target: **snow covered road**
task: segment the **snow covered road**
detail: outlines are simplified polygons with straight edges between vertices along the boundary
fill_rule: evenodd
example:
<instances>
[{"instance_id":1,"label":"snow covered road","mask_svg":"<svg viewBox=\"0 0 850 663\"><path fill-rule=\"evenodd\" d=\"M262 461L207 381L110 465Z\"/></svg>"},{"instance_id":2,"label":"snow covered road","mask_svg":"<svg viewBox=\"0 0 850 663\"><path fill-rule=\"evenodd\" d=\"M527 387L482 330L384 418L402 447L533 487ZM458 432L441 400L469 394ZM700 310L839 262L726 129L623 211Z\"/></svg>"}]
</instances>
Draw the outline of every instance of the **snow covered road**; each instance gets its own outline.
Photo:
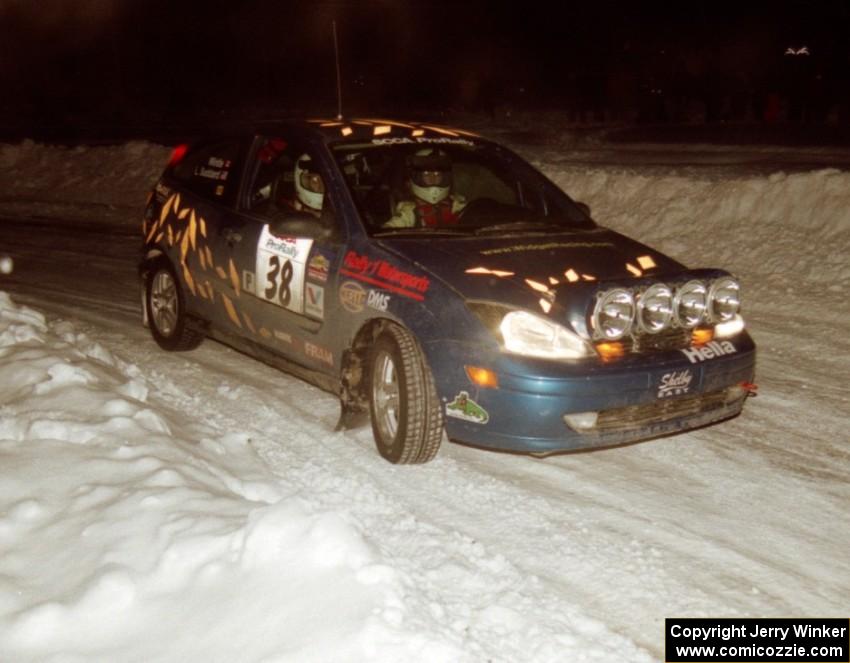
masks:
<instances>
[{"instance_id":1,"label":"snow covered road","mask_svg":"<svg viewBox=\"0 0 850 663\"><path fill-rule=\"evenodd\" d=\"M1 309L29 331L16 341L6 334L0 367L26 361L34 337L54 356L103 379L52 378L58 389L80 389L80 379L98 393L128 390L136 422L160 422L140 432L117 429L109 454L146 445L158 472L199 466L220 481L195 513L161 497L168 514L119 545L102 535L72 537L138 517L114 492L80 524L57 504L34 529L15 528L29 500L39 502L41 487L72 496L75 480L49 459L67 460L90 485L109 486L109 473L85 474L100 448L72 439L71 430L98 429L94 415L64 412L61 398L41 403L37 384L29 400L16 392L0 401L2 484L0 488L0 580L12 599L0 600L0 658L81 660L219 660L245 660L648 661L661 659L666 616L846 616L850 611L850 451L847 418L850 407L850 316L845 298L850 287L850 175L837 171L699 177L672 171L576 167L545 147L524 150L550 176L592 207L597 220L645 241L694 266L726 266L743 278L747 321L759 346L759 394L736 420L691 433L618 448L540 459L445 445L435 462L421 467L394 467L379 459L368 430L332 433L338 407L333 397L213 342L179 357L160 352L138 323L135 218L116 225L133 200L110 200L110 213L83 207L69 224L64 210L39 209L43 219L26 218L24 203L0 222L0 253L14 256L15 271L0 282L13 299ZM180 518L189 532L205 520L213 530L264 534L246 549L263 559L228 570L215 608L192 614L211 595L200 562L186 562L163 578L162 566L186 552L162 534ZM46 563L66 546L65 582L47 583L20 561L32 555ZM124 158L143 176L141 161L158 155L154 148L100 148L100 157L120 172ZM273 550L261 542L284 541L297 552L276 579ZM187 557L227 559L212 534ZM125 597L103 629L90 628L98 610L117 597ZM65 527L71 542L48 545L42 535ZM112 484L130 486L130 471L115 469ZM304 592L286 590L299 572L305 577ZM47 436L32 412L57 423ZM276 615L307 630L281 629ZM87 640L67 635L88 623ZM170 614L183 623L161 623L154 614ZM328 567L314 568L313 558L332 559ZM96 162L87 152L63 156ZM25 153L6 169L29 163ZM61 341L78 351L71 361Z\"/></svg>"}]
</instances>

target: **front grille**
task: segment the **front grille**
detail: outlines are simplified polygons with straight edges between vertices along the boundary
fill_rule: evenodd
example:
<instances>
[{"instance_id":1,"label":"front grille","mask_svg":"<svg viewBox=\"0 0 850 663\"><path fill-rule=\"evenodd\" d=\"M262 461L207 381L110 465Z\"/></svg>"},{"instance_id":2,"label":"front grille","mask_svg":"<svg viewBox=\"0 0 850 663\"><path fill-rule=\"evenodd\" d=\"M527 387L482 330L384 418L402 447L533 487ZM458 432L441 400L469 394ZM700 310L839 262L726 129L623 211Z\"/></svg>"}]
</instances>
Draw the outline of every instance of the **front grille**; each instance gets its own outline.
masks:
<instances>
[{"instance_id":1,"label":"front grille","mask_svg":"<svg viewBox=\"0 0 850 663\"><path fill-rule=\"evenodd\" d=\"M682 417L705 413L722 408L735 400L735 395L728 389L683 397L660 399L650 403L600 411L594 430L599 432L620 431L643 427Z\"/></svg>"}]
</instances>

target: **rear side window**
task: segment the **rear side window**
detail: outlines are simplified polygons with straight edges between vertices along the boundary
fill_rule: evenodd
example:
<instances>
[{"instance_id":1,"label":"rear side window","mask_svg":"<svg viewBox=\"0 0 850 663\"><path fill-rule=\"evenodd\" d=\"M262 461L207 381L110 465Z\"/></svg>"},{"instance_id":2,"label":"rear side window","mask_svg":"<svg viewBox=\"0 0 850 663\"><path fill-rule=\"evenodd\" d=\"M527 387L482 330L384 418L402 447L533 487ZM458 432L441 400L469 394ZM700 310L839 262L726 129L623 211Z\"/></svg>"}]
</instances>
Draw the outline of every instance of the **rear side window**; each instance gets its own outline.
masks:
<instances>
[{"instance_id":1,"label":"rear side window","mask_svg":"<svg viewBox=\"0 0 850 663\"><path fill-rule=\"evenodd\" d=\"M199 146L187 153L171 170L170 175L190 190L208 199L231 205L235 201L244 153L243 142L236 140L227 140Z\"/></svg>"}]
</instances>

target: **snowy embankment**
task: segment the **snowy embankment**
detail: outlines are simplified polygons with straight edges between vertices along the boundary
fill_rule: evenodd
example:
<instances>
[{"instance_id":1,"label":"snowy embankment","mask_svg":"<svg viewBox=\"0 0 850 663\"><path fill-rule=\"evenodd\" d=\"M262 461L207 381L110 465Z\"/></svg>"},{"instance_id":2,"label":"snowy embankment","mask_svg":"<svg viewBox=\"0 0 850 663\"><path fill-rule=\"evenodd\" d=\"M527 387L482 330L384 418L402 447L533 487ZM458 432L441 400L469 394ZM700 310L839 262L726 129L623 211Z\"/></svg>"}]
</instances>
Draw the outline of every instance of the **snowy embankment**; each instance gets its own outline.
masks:
<instances>
[{"instance_id":1,"label":"snowy embankment","mask_svg":"<svg viewBox=\"0 0 850 663\"><path fill-rule=\"evenodd\" d=\"M75 320L55 320L0 294L0 660L121 661L658 661L663 616L847 616L850 531L841 518L850 499L847 487L850 348L846 299L850 283L850 174L831 169L761 176L676 169L645 175L638 167L578 166L554 151L518 148L577 199L589 203L598 221L655 246L692 266L725 266L743 279L747 320L759 346L758 380L762 391L737 421L678 439L543 461L449 448L428 468L389 468L355 434L319 440L320 421L294 422L279 464L269 466L284 441L256 437L276 420L327 406L307 388L278 403L264 382L239 383L254 367L222 377L198 370L182 377L204 402L174 397L157 374L163 364L143 364L131 340L111 344L80 332ZM168 157L168 149L142 142L110 147L65 149L26 144L0 147L0 214L137 226L145 193ZM242 396L259 407L236 418ZM224 429L211 414L218 409L226 420ZM0 254L17 249L0 241Z\"/></svg>"}]
</instances>

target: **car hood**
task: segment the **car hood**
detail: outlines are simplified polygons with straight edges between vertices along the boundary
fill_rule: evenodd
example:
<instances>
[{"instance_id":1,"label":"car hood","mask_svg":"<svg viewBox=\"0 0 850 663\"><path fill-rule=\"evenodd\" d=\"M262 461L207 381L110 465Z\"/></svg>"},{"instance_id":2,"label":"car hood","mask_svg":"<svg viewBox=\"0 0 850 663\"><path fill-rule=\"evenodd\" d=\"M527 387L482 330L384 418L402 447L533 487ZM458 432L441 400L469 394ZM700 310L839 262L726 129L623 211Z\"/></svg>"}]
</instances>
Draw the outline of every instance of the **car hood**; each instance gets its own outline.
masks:
<instances>
[{"instance_id":1,"label":"car hood","mask_svg":"<svg viewBox=\"0 0 850 663\"><path fill-rule=\"evenodd\" d=\"M629 281L644 277L659 277L684 271L684 266L664 255L613 231L597 228L544 235L528 234L494 238L488 237L382 238L381 243L395 253L414 263L468 299L497 301L527 307L538 300L542 291L562 291L604 281Z\"/></svg>"}]
</instances>

